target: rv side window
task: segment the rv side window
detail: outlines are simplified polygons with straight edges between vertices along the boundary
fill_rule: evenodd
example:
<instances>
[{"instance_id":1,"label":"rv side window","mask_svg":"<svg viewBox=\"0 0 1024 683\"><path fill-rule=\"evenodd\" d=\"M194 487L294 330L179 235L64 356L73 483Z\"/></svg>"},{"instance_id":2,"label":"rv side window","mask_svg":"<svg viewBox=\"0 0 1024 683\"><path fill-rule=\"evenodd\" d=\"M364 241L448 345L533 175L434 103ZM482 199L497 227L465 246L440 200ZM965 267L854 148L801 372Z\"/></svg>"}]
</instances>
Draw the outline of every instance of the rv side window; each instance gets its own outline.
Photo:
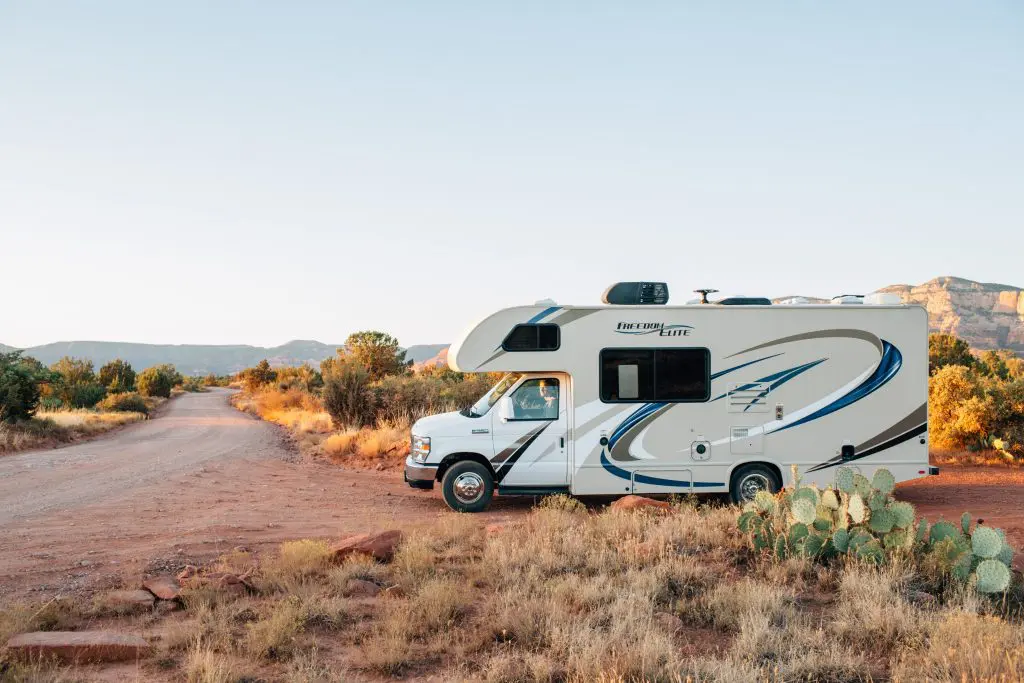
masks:
<instances>
[{"instance_id":1,"label":"rv side window","mask_svg":"<svg viewBox=\"0 0 1024 683\"><path fill-rule=\"evenodd\" d=\"M606 402L686 402L707 401L710 390L710 354L706 348L689 349L605 349L600 353L601 376L601 401Z\"/></svg>"},{"instance_id":2,"label":"rv side window","mask_svg":"<svg viewBox=\"0 0 1024 683\"><path fill-rule=\"evenodd\" d=\"M555 324L519 324L511 331L502 343L502 349L508 352L537 351L553 351L558 349L560 345L560 327Z\"/></svg>"}]
</instances>

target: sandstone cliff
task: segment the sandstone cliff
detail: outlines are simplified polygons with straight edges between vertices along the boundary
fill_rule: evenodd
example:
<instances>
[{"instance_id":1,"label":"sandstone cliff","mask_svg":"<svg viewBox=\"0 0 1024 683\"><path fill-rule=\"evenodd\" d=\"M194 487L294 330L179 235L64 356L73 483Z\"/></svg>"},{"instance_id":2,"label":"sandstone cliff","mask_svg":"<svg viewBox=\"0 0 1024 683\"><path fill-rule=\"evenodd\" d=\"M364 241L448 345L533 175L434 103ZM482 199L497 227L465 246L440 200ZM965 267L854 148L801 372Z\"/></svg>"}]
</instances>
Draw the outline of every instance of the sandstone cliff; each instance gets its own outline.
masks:
<instances>
[{"instance_id":1,"label":"sandstone cliff","mask_svg":"<svg viewBox=\"0 0 1024 683\"><path fill-rule=\"evenodd\" d=\"M1008 285L981 283L955 277L943 276L917 286L907 285L891 285L878 291L897 293L904 301L922 304L928 311L931 331L954 334L968 342L973 348L984 349L1005 348L1020 354L1024 353L1024 290Z\"/></svg>"}]
</instances>

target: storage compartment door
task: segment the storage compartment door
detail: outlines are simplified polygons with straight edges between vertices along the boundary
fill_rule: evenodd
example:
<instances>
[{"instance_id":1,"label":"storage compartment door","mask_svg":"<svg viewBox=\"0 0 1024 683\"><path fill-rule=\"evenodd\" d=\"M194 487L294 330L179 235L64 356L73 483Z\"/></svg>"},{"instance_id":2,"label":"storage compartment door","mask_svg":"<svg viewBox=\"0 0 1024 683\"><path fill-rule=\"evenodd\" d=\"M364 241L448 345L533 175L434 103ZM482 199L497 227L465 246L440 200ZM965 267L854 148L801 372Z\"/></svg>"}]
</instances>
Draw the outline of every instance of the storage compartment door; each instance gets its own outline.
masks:
<instances>
[{"instance_id":1,"label":"storage compartment door","mask_svg":"<svg viewBox=\"0 0 1024 683\"><path fill-rule=\"evenodd\" d=\"M633 493L637 494L654 493L688 493L692 491L692 469L645 469L634 470L632 474Z\"/></svg>"}]
</instances>

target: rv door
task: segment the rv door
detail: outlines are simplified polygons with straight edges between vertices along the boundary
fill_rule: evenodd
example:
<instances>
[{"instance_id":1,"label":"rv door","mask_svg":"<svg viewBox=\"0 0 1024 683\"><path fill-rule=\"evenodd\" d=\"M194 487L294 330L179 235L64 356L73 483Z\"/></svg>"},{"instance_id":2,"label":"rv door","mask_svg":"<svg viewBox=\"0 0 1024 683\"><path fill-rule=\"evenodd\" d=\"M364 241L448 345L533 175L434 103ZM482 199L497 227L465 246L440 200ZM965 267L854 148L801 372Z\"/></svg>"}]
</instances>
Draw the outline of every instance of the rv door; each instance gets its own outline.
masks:
<instances>
[{"instance_id":1,"label":"rv door","mask_svg":"<svg viewBox=\"0 0 1024 683\"><path fill-rule=\"evenodd\" d=\"M493 464L498 481L502 487L559 487L568 485L568 423L567 414L570 407L567 376L561 373L527 375L500 401L499 410L495 411L491 430L496 455Z\"/></svg>"}]
</instances>

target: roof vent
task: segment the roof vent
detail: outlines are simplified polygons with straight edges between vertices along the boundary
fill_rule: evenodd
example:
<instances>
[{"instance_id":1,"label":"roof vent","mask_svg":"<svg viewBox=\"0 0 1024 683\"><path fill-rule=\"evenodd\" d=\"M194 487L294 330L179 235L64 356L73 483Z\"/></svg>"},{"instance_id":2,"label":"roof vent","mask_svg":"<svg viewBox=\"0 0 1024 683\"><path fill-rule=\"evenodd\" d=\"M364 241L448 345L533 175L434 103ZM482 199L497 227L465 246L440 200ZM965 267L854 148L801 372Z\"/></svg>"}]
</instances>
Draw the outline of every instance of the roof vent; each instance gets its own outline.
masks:
<instances>
[{"instance_id":1,"label":"roof vent","mask_svg":"<svg viewBox=\"0 0 1024 683\"><path fill-rule=\"evenodd\" d=\"M667 304L669 297L668 287L666 283L656 282L620 282L609 287L602 296L602 303L613 305L663 305Z\"/></svg>"},{"instance_id":2,"label":"roof vent","mask_svg":"<svg viewBox=\"0 0 1024 683\"><path fill-rule=\"evenodd\" d=\"M771 305L772 303L770 299L763 297L755 297L735 296L722 299L715 303L722 305Z\"/></svg>"},{"instance_id":3,"label":"roof vent","mask_svg":"<svg viewBox=\"0 0 1024 683\"><path fill-rule=\"evenodd\" d=\"M864 303L864 295L848 295L839 295L831 298L831 304L840 305L859 305Z\"/></svg>"}]
</instances>

